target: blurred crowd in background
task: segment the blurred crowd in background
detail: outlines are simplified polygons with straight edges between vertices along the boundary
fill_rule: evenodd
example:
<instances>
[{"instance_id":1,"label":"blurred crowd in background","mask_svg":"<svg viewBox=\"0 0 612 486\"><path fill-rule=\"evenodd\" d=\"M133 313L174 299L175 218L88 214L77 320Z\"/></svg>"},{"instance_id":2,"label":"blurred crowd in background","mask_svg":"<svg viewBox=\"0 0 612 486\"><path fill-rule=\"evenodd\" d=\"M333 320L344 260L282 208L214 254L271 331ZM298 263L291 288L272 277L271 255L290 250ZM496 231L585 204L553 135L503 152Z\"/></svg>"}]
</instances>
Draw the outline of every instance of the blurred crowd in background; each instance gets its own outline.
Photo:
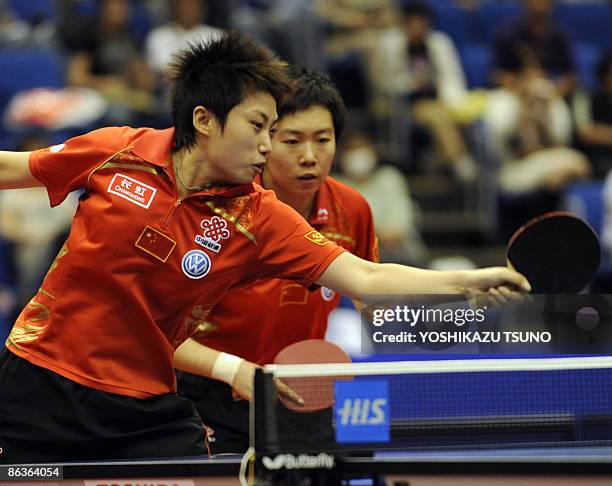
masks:
<instances>
[{"instance_id":1,"label":"blurred crowd in background","mask_svg":"<svg viewBox=\"0 0 612 486\"><path fill-rule=\"evenodd\" d=\"M170 127L164 77L173 53L189 42L219 36L226 30L237 29L264 43L292 63L326 72L339 88L349 109L348 131L340 142L334 169L338 178L359 190L371 204L383 260L435 268L504 263L463 258L462 253L482 254L484 249L502 244L521 223L544 211L565 208L583 215L601 236L607 254L612 245L612 220L605 210L612 203L612 141L612 4L603 0L215 0L0 0L0 141L2 150L31 150L60 143L67 138L103 125ZM0 338L24 303L30 299L66 235L79 195L51 211L44 188L0 193ZM596 288L604 292L610 285L611 265L604 263ZM434 258L445 245L461 256L458 260Z\"/></svg>"}]
</instances>

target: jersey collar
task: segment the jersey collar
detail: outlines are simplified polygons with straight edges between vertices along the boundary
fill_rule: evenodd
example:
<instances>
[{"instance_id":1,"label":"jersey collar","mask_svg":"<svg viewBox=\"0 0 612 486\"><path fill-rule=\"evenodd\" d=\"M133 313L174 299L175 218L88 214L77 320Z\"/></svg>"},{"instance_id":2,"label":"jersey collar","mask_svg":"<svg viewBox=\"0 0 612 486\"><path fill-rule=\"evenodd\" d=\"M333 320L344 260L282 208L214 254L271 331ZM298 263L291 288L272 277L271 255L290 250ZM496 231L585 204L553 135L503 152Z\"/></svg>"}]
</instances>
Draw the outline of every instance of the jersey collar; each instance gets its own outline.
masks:
<instances>
[{"instance_id":1,"label":"jersey collar","mask_svg":"<svg viewBox=\"0 0 612 486\"><path fill-rule=\"evenodd\" d=\"M171 150L174 144L175 128L170 128L161 130L151 130L147 132L134 143L133 154L155 165L166 169L172 172L171 161ZM219 186L213 186L209 189L197 192L191 195L209 197L221 196L228 197L235 197L251 193L255 190L253 184Z\"/></svg>"},{"instance_id":2,"label":"jersey collar","mask_svg":"<svg viewBox=\"0 0 612 486\"><path fill-rule=\"evenodd\" d=\"M320 226L328 223L330 219L331 201L329 190L327 182L324 182L316 193L309 221L312 226Z\"/></svg>"},{"instance_id":3,"label":"jersey collar","mask_svg":"<svg viewBox=\"0 0 612 486\"><path fill-rule=\"evenodd\" d=\"M166 168L170 168L171 152L173 144L175 131L174 127L162 130L149 130L136 140L133 150L135 155L155 165Z\"/></svg>"}]
</instances>

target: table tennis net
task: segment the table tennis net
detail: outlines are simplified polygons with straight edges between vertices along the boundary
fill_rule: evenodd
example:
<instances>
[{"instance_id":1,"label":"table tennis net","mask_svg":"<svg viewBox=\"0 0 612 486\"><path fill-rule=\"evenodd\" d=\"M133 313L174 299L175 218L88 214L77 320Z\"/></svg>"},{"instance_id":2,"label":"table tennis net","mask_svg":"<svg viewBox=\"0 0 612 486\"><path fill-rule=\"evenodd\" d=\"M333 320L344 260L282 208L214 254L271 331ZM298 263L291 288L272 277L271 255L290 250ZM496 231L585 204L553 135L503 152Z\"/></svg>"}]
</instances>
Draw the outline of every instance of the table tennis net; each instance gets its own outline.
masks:
<instances>
[{"instance_id":1,"label":"table tennis net","mask_svg":"<svg viewBox=\"0 0 612 486\"><path fill-rule=\"evenodd\" d=\"M256 375L255 396L251 408L251 444L256 450L270 452L360 451L369 450L472 448L485 445L496 447L535 447L612 445L612 357L582 357L576 358L492 359L420 361L326 365L271 365ZM309 401L333 397L334 405L322 410L307 413L290 410L279 401L275 384L276 379L297 387ZM387 402L382 423L371 412L363 411L366 398L373 405L372 388L380 389L382 383L386 391ZM388 438L382 440L378 435L381 427L368 433L368 417L374 417L373 424L389 428ZM359 400L363 410L346 415L345 404L354 404ZM352 401L341 394L346 383L352 383ZM345 439L353 425L364 425L353 438Z\"/></svg>"}]
</instances>

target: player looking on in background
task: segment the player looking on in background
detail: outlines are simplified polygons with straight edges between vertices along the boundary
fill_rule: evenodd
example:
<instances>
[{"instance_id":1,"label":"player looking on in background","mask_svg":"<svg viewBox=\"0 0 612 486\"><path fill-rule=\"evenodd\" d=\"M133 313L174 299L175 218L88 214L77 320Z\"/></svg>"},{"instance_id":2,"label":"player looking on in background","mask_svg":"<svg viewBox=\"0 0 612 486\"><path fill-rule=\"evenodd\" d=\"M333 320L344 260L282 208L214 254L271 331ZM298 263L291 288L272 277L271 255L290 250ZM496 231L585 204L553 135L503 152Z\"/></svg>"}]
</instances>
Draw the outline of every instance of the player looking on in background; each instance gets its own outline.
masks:
<instances>
[{"instance_id":1,"label":"player looking on in background","mask_svg":"<svg viewBox=\"0 0 612 486\"><path fill-rule=\"evenodd\" d=\"M362 294L411 293L461 294L488 291L497 295L530 289L522 275L503 267L461 272L436 272L395 265L381 265L361 260L319 234L294 210L251 182L261 172L271 148L270 131L277 118L276 105L289 88L285 64L267 49L234 33L209 43L193 45L180 53L173 64L172 109L174 128L162 130L115 127L99 129L52 147L32 152L0 152L0 189L46 186L52 207L58 204L73 190L84 189L68 238L37 293L18 317L0 357L0 463L196 455L204 453L204 428L191 402L176 395L173 351L195 331L194 326L229 289L272 277L292 279L308 287L315 282L356 299Z\"/></svg>"}]
</instances>

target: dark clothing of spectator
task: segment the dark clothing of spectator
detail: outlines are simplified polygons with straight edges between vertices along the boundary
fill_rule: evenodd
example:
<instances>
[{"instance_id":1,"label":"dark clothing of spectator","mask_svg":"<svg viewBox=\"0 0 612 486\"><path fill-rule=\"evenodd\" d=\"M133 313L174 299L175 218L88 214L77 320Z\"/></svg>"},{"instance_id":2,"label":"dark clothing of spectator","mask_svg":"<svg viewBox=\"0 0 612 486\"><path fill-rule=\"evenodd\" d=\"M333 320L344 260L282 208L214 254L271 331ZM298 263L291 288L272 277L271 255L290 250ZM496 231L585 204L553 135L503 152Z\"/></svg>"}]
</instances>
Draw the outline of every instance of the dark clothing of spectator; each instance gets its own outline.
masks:
<instances>
[{"instance_id":1,"label":"dark clothing of spectator","mask_svg":"<svg viewBox=\"0 0 612 486\"><path fill-rule=\"evenodd\" d=\"M591 103L593 121L597 123L602 123L612 125L612 97L609 93L602 91L594 93Z\"/></svg>"},{"instance_id":2,"label":"dark clothing of spectator","mask_svg":"<svg viewBox=\"0 0 612 486\"><path fill-rule=\"evenodd\" d=\"M612 127L612 95L604 90L598 90L590 96L586 95L585 103L588 103L587 108L584 113L576 109L576 102L574 108L574 115L578 130L577 146L587 154L593 165L595 176L603 180L612 169L612 138L608 144L590 142L587 136L580 137L581 132L580 128L597 124Z\"/></svg>"},{"instance_id":3,"label":"dark clothing of spectator","mask_svg":"<svg viewBox=\"0 0 612 486\"><path fill-rule=\"evenodd\" d=\"M430 99L436 99L438 96L438 91L436 83L436 79L437 73L434 65L430 57L426 44L423 42L415 42L408 45L408 67L415 77L417 77L421 80L420 87L410 92L408 96L410 101L414 101L425 98Z\"/></svg>"},{"instance_id":4,"label":"dark clothing of spectator","mask_svg":"<svg viewBox=\"0 0 612 486\"><path fill-rule=\"evenodd\" d=\"M551 26L545 35L534 35L530 30L524 20L520 20L503 29L496 38L494 46L495 62L495 67L500 70L517 73L528 67L539 67L544 70L549 77L554 78L561 75L573 73L575 69L572 51L569 40L564 32L557 27Z\"/></svg>"},{"instance_id":5,"label":"dark clothing of spectator","mask_svg":"<svg viewBox=\"0 0 612 486\"><path fill-rule=\"evenodd\" d=\"M123 35L112 39L104 38L98 33L97 29L89 29L81 29L80 32L74 33L69 38L65 39L65 46L71 53L86 52L91 56L91 74L96 75L112 75L124 73L131 60L140 57L142 52L141 45L133 38L127 35Z\"/></svg>"}]
</instances>

